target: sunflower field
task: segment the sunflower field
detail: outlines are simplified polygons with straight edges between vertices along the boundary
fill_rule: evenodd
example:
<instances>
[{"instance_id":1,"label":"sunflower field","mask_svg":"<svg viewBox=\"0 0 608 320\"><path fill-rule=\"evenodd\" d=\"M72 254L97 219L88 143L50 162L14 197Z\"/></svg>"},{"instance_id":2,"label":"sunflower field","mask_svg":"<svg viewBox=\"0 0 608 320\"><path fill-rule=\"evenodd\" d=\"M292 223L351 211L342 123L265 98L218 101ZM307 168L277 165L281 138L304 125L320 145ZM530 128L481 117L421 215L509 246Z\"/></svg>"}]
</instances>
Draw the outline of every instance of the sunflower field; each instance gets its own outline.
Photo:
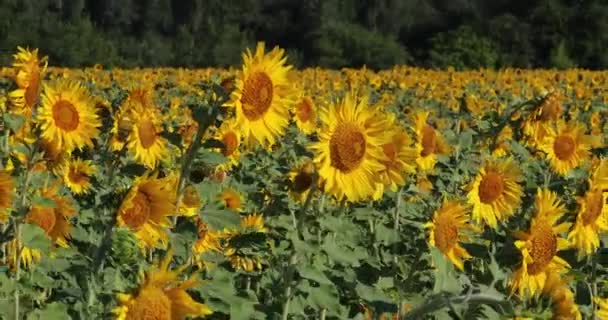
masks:
<instances>
[{"instance_id":1,"label":"sunflower field","mask_svg":"<svg viewBox=\"0 0 608 320\"><path fill-rule=\"evenodd\" d=\"M48 59L39 50L18 48L11 66L0 69L0 315L4 319L461 319L608 319L608 73L583 70L430 70L399 66L380 71L361 69L330 70L315 68L296 70L287 64L285 51L260 44L243 54L242 66L232 69L104 69L101 65L82 69L48 67Z\"/></svg>"}]
</instances>

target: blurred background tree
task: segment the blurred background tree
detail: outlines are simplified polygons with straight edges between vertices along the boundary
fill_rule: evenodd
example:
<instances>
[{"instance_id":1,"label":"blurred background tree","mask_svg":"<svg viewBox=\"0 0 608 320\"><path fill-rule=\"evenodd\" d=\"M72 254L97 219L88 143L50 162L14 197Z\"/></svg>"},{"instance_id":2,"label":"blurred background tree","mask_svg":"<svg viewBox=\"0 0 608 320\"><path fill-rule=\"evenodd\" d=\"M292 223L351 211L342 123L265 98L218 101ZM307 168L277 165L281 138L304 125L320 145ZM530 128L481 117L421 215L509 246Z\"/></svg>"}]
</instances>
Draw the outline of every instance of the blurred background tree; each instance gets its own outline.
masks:
<instances>
[{"instance_id":1,"label":"blurred background tree","mask_svg":"<svg viewBox=\"0 0 608 320\"><path fill-rule=\"evenodd\" d=\"M290 62L299 67L315 65L336 68L365 66L377 69L399 64L444 68L450 66L460 69L487 67L578 67L600 69L608 67L608 0L381 0L374 1L358 0L122 0L0 0L0 63L7 65L18 45L36 47L49 56L52 64L66 66L88 66L98 63L108 67L159 66L205 67L240 64L241 52L259 40L285 48L290 56Z\"/></svg>"}]
</instances>

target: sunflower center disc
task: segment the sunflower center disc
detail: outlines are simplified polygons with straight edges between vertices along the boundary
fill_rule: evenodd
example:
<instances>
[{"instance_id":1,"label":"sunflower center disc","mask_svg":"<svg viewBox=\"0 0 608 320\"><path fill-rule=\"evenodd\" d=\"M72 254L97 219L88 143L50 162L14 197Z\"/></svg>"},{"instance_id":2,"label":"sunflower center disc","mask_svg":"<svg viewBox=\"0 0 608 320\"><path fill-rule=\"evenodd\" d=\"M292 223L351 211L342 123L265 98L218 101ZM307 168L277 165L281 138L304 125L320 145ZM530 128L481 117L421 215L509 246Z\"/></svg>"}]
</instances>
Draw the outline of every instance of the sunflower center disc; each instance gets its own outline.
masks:
<instances>
[{"instance_id":1,"label":"sunflower center disc","mask_svg":"<svg viewBox=\"0 0 608 320\"><path fill-rule=\"evenodd\" d=\"M238 139L235 133L231 131L227 131L223 136L223 140L222 138L225 147L222 152L224 156L229 156L233 154L236 150L238 146Z\"/></svg>"},{"instance_id":2,"label":"sunflower center disc","mask_svg":"<svg viewBox=\"0 0 608 320\"><path fill-rule=\"evenodd\" d=\"M79 122L79 116L78 111L71 102L64 100L58 100L53 106L52 110L53 114L53 118L55 121L56 126L66 131L71 131L75 130L78 126Z\"/></svg>"},{"instance_id":3,"label":"sunflower center disc","mask_svg":"<svg viewBox=\"0 0 608 320\"><path fill-rule=\"evenodd\" d=\"M566 160L570 158L573 154L575 149L576 144L574 140L571 136L567 135L559 135L555 140L553 146L554 151L557 158L561 160Z\"/></svg>"},{"instance_id":4,"label":"sunflower center disc","mask_svg":"<svg viewBox=\"0 0 608 320\"><path fill-rule=\"evenodd\" d=\"M128 209L124 212L123 217L124 222L128 225L131 230L136 230L146 223L150 215L151 205L149 197L143 192L139 191L133 199L132 207Z\"/></svg>"},{"instance_id":5,"label":"sunflower center disc","mask_svg":"<svg viewBox=\"0 0 608 320\"><path fill-rule=\"evenodd\" d=\"M182 200L183 204L190 208L197 207L199 206L200 202L200 198L198 192L194 186L190 185L186 187L184 191L184 195Z\"/></svg>"},{"instance_id":6,"label":"sunflower center disc","mask_svg":"<svg viewBox=\"0 0 608 320\"><path fill-rule=\"evenodd\" d=\"M435 129L431 125L426 124L422 130L422 142L421 140L422 147L421 156L425 157L435 153L437 146L437 141Z\"/></svg>"},{"instance_id":7,"label":"sunflower center disc","mask_svg":"<svg viewBox=\"0 0 608 320\"><path fill-rule=\"evenodd\" d=\"M456 244L458 236L458 228L452 223L448 223L451 221L438 221L436 227L435 234L434 238L436 246L441 252L446 252L450 249Z\"/></svg>"},{"instance_id":8,"label":"sunflower center disc","mask_svg":"<svg viewBox=\"0 0 608 320\"><path fill-rule=\"evenodd\" d=\"M308 99L303 99L298 105L296 110L296 114L299 120L303 122L307 122L311 119L312 113L312 107L309 102Z\"/></svg>"},{"instance_id":9,"label":"sunflower center disc","mask_svg":"<svg viewBox=\"0 0 608 320\"><path fill-rule=\"evenodd\" d=\"M265 72L256 72L247 78L244 84L241 100L243 107L243 113L249 120L254 121L260 119L267 111L271 105L273 97L273 84L271 79Z\"/></svg>"},{"instance_id":10,"label":"sunflower center disc","mask_svg":"<svg viewBox=\"0 0 608 320\"><path fill-rule=\"evenodd\" d=\"M504 183L503 179L501 175L495 172L489 171L483 177L479 185L478 191L479 195L480 201L484 203L491 203L501 196L504 190Z\"/></svg>"},{"instance_id":11,"label":"sunflower center disc","mask_svg":"<svg viewBox=\"0 0 608 320\"><path fill-rule=\"evenodd\" d=\"M530 251L533 263L527 265L529 275L534 275L544 271L546 267L551 262L557 251L557 240L550 226L546 223L538 224L532 232L532 245Z\"/></svg>"},{"instance_id":12,"label":"sunflower center disc","mask_svg":"<svg viewBox=\"0 0 608 320\"><path fill-rule=\"evenodd\" d=\"M142 289L132 305L129 309L126 319L141 320L168 320L172 319L171 301L161 289L154 287L147 287Z\"/></svg>"},{"instance_id":13,"label":"sunflower center disc","mask_svg":"<svg viewBox=\"0 0 608 320\"><path fill-rule=\"evenodd\" d=\"M228 193L222 196L225 204L227 208L234 210L238 209L241 206L240 201L238 194Z\"/></svg>"},{"instance_id":14,"label":"sunflower center disc","mask_svg":"<svg viewBox=\"0 0 608 320\"><path fill-rule=\"evenodd\" d=\"M138 126L139 139L143 148L147 149L151 147L154 143L156 139L156 132L155 127L152 121L148 119L143 119Z\"/></svg>"},{"instance_id":15,"label":"sunflower center disc","mask_svg":"<svg viewBox=\"0 0 608 320\"><path fill-rule=\"evenodd\" d=\"M25 90L24 99L25 97L26 106L30 107L30 108L34 106L38 101L39 94L40 78L39 70L37 68L32 72L30 82Z\"/></svg>"},{"instance_id":16,"label":"sunflower center disc","mask_svg":"<svg viewBox=\"0 0 608 320\"><path fill-rule=\"evenodd\" d=\"M338 125L330 140L329 146L330 148L330 157L332 166L343 172L349 172L357 168L364 158L366 150L366 142L365 137L356 125L349 123L343 123Z\"/></svg>"},{"instance_id":17,"label":"sunflower center disc","mask_svg":"<svg viewBox=\"0 0 608 320\"><path fill-rule=\"evenodd\" d=\"M68 173L68 177L70 181L76 184L83 184L87 182L89 178L86 174L74 168L70 168L69 172Z\"/></svg>"},{"instance_id":18,"label":"sunflower center disc","mask_svg":"<svg viewBox=\"0 0 608 320\"><path fill-rule=\"evenodd\" d=\"M29 213L27 217L27 222L37 225L44 230L45 230L46 234L49 234L51 230L52 230L56 223L56 217L53 208L33 208Z\"/></svg>"},{"instance_id":19,"label":"sunflower center disc","mask_svg":"<svg viewBox=\"0 0 608 320\"><path fill-rule=\"evenodd\" d=\"M293 186L295 192L300 193L301 193L309 189L312 184L313 180L311 174L304 172L299 172L295 177L294 179Z\"/></svg>"},{"instance_id":20,"label":"sunflower center disc","mask_svg":"<svg viewBox=\"0 0 608 320\"><path fill-rule=\"evenodd\" d=\"M585 225L589 225L595 222L600 215L604 206L604 202L601 190L595 190L590 192L589 196L585 199L586 203L586 209L582 216L583 224Z\"/></svg>"}]
</instances>

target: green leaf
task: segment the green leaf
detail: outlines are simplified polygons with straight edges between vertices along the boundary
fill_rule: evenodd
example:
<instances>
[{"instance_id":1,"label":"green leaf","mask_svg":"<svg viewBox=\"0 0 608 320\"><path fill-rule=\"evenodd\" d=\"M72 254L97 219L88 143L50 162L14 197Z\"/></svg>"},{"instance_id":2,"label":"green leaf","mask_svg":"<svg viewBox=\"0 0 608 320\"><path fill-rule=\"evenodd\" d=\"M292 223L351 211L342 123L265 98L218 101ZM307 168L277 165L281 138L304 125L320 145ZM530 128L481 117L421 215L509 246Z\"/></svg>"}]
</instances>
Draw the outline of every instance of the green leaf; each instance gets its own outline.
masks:
<instances>
[{"instance_id":1,"label":"green leaf","mask_svg":"<svg viewBox=\"0 0 608 320\"><path fill-rule=\"evenodd\" d=\"M454 267L450 261L437 249L434 247L431 248L431 253L434 265L437 269L435 273L435 281L433 291L435 293L445 292L458 293L461 291L462 287L456 276Z\"/></svg>"},{"instance_id":2,"label":"green leaf","mask_svg":"<svg viewBox=\"0 0 608 320\"><path fill-rule=\"evenodd\" d=\"M31 248L40 250L45 251L49 249L51 245L51 241L50 240L43 229L36 225L30 223L21 225L21 234L22 240L25 246Z\"/></svg>"},{"instance_id":3,"label":"green leaf","mask_svg":"<svg viewBox=\"0 0 608 320\"><path fill-rule=\"evenodd\" d=\"M468 149L472 146L473 142L473 131L471 130L466 130L460 134L458 143L461 150Z\"/></svg>"},{"instance_id":4,"label":"green leaf","mask_svg":"<svg viewBox=\"0 0 608 320\"><path fill-rule=\"evenodd\" d=\"M196 157L197 162L202 162L206 164L207 165L215 166L226 162L226 158L220 153L211 151L210 150L201 148L198 153Z\"/></svg>"},{"instance_id":5,"label":"green leaf","mask_svg":"<svg viewBox=\"0 0 608 320\"><path fill-rule=\"evenodd\" d=\"M362 248L358 250L356 250L343 246L338 245L337 243L328 236L325 240L322 246L323 250L328 254L329 258L333 260L338 263L342 263L354 267L356 267L360 265L359 261L367 257L366 250Z\"/></svg>"},{"instance_id":6,"label":"green leaf","mask_svg":"<svg viewBox=\"0 0 608 320\"><path fill-rule=\"evenodd\" d=\"M332 284L331 280L321 271L319 269L306 265L297 265L297 267L296 268L301 277L311 280L315 281L320 284Z\"/></svg>"},{"instance_id":7,"label":"green leaf","mask_svg":"<svg viewBox=\"0 0 608 320\"><path fill-rule=\"evenodd\" d=\"M8 128L15 132L19 130L22 127L25 122L25 117L24 117L20 115L8 113L4 113L4 122Z\"/></svg>"},{"instance_id":8,"label":"green leaf","mask_svg":"<svg viewBox=\"0 0 608 320\"><path fill-rule=\"evenodd\" d=\"M392 299L386 295L383 291L375 287L365 285L361 283L358 283L355 289L358 295L363 299L371 302L375 301L379 301L389 303L393 303Z\"/></svg>"},{"instance_id":9,"label":"green leaf","mask_svg":"<svg viewBox=\"0 0 608 320\"><path fill-rule=\"evenodd\" d=\"M32 203L37 206L49 208L55 208L56 206L56 204L52 199L40 196L36 196L32 199Z\"/></svg>"},{"instance_id":10,"label":"green leaf","mask_svg":"<svg viewBox=\"0 0 608 320\"><path fill-rule=\"evenodd\" d=\"M314 287L304 284L300 286L303 291L308 293L308 301L313 305L320 309L322 308L326 308L330 310L335 310L339 309L340 305L339 298L337 290L334 285L321 285L317 287Z\"/></svg>"},{"instance_id":11,"label":"green leaf","mask_svg":"<svg viewBox=\"0 0 608 320\"><path fill-rule=\"evenodd\" d=\"M54 302L49 304L43 309L39 309L32 312L28 314L27 320L70 320L71 318L68 313L68 307L62 303Z\"/></svg>"},{"instance_id":12,"label":"green leaf","mask_svg":"<svg viewBox=\"0 0 608 320\"><path fill-rule=\"evenodd\" d=\"M228 210L216 209L211 210L205 210L200 214L202 219L207 222L212 229L218 230L222 230L225 228L229 228L236 227L240 225L241 218L238 214Z\"/></svg>"}]
</instances>

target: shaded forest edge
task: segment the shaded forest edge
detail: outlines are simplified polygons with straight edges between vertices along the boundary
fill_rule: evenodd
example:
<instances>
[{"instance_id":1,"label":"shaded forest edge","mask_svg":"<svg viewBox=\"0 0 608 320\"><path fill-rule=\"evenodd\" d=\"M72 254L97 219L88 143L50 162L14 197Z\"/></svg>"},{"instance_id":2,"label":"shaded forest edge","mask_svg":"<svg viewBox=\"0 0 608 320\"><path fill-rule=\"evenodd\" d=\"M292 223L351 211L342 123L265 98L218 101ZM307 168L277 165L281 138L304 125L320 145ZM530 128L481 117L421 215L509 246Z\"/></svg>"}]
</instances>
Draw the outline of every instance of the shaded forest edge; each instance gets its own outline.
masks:
<instances>
[{"instance_id":1,"label":"shaded forest edge","mask_svg":"<svg viewBox=\"0 0 608 320\"><path fill-rule=\"evenodd\" d=\"M608 2L599 0L530 0L526 1L444 0L324 0L296 1L288 0L105 0L2 0L0 7L0 64L9 65L17 46L37 47L48 57L53 65L77 67L99 64L109 67L162 66L188 67L227 66L240 64L242 51L259 40L285 48L292 64L298 67L315 66L333 68L366 66L375 69L385 68L398 64L435 68L453 67L457 69L515 67L604 69L608 67Z\"/></svg>"}]
</instances>

